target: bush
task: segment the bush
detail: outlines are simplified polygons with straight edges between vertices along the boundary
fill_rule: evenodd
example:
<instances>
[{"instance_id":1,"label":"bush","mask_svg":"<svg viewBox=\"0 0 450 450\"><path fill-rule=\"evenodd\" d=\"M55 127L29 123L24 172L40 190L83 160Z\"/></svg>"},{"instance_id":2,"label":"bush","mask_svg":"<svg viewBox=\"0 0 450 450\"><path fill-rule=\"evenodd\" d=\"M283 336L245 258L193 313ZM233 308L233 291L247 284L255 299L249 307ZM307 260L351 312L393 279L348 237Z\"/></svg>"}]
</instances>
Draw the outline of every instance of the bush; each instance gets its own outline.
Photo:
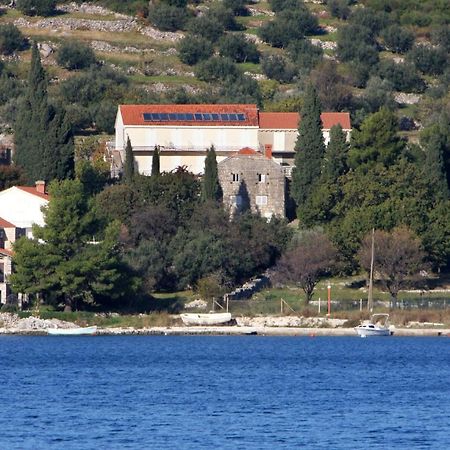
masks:
<instances>
[{"instance_id":1,"label":"bush","mask_svg":"<svg viewBox=\"0 0 450 450\"><path fill-rule=\"evenodd\" d=\"M425 88L425 84L421 77L418 74L414 66L409 63L395 63L394 61L386 60L380 62L379 69L378 71L381 78L388 80L392 85L395 90L407 92L423 92Z\"/></svg>"},{"instance_id":2,"label":"bush","mask_svg":"<svg viewBox=\"0 0 450 450\"><path fill-rule=\"evenodd\" d=\"M407 54L407 59L414 64L417 69L423 73L429 75L438 75L443 73L446 68L448 61L447 62L448 57L447 52L441 47L435 48L423 45L417 45Z\"/></svg>"},{"instance_id":3,"label":"bush","mask_svg":"<svg viewBox=\"0 0 450 450\"><path fill-rule=\"evenodd\" d=\"M224 26L217 18L213 17L209 17L206 15L202 15L204 16L197 17L191 20L188 25L188 29L191 33L195 35L200 36L213 43L217 41L224 33Z\"/></svg>"},{"instance_id":4,"label":"bush","mask_svg":"<svg viewBox=\"0 0 450 450\"><path fill-rule=\"evenodd\" d=\"M381 34L382 39L383 38L386 48L393 52L398 53L405 53L410 50L414 42L414 34L411 32L397 25L392 25L384 30Z\"/></svg>"},{"instance_id":5,"label":"bush","mask_svg":"<svg viewBox=\"0 0 450 450\"><path fill-rule=\"evenodd\" d=\"M195 73L197 77L201 80L209 82L224 80L228 78L232 79L236 79L240 74L239 70L232 60L227 58L217 57L212 57L207 60L200 63L197 67Z\"/></svg>"},{"instance_id":6,"label":"bush","mask_svg":"<svg viewBox=\"0 0 450 450\"><path fill-rule=\"evenodd\" d=\"M321 47L316 46L312 44L309 40L302 39L302 40L293 42L289 45L287 50L289 55L291 59L299 69L304 69L308 71L312 69L321 61L323 53Z\"/></svg>"},{"instance_id":7,"label":"bush","mask_svg":"<svg viewBox=\"0 0 450 450\"><path fill-rule=\"evenodd\" d=\"M240 24L236 22L235 16L232 10L227 8L220 2L215 2L217 3L212 3L205 17L217 20L222 26L225 30L229 30L231 31L236 30L240 30L243 28Z\"/></svg>"},{"instance_id":8,"label":"bush","mask_svg":"<svg viewBox=\"0 0 450 450\"><path fill-rule=\"evenodd\" d=\"M333 17L339 18L344 20L348 19L349 16L351 11L349 5L349 0L328 0L327 3L328 9L330 13Z\"/></svg>"},{"instance_id":9,"label":"bush","mask_svg":"<svg viewBox=\"0 0 450 450\"><path fill-rule=\"evenodd\" d=\"M188 34L178 43L178 54L181 61L186 64L191 65L195 65L200 61L208 59L213 53L213 48L209 41L203 37Z\"/></svg>"},{"instance_id":10,"label":"bush","mask_svg":"<svg viewBox=\"0 0 450 450\"><path fill-rule=\"evenodd\" d=\"M52 16L55 12L56 4L56 0L17 0L16 4L16 8L24 14L30 16L38 15L41 16Z\"/></svg>"},{"instance_id":11,"label":"bush","mask_svg":"<svg viewBox=\"0 0 450 450\"><path fill-rule=\"evenodd\" d=\"M99 105L94 108L94 112L93 116L95 125L99 132L105 132L109 134L113 134L114 132L115 120L117 112L117 107L116 103L109 100L103 100Z\"/></svg>"},{"instance_id":12,"label":"bush","mask_svg":"<svg viewBox=\"0 0 450 450\"><path fill-rule=\"evenodd\" d=\"M222 37L219 42L219 51L221 56L227 57L238 63L249 62L258 63L259 61L260 54L255 44L247 40L243 34L239 33L240 34L228 34Z\"/></svg>"},{"instance_id":13,"label":"bush","mask_svg":"<svg viewBox=\"0 0 450 450\"><path fill-rule=\"evenodd\" d=\"M75 41L65 41L61 46L57 53L56 59L58 64L59 65L69 70L74 70L86 68L96 63L96 58L92 49L87 45L81 42Z\"/></svg>"},{"instance_id":14,"label":"bush","mask_svg":"<svg viewBox=\"0 0 450 450\"><path fill-rule=\"evenodd\" d=\"M163 3L158 3L150 8L149 11L148 18L153 25L160 30L165 31L176 31L184 28L188 18L188 13L186 8L182 8Z\"/></svg>"},{"instance_id":15,"label":"bush","mask_svg":"<svg viewBox=\"0 0 450 450\"><path fill-rule=\"evenodd\" d=\"M2 24L0 27L0 54L7 55L11 54L17 50L20 50L24 48L26 42L24 36L16 26L12 24Z\"/></svg>"},{"instance_id":16,"label":"bush","mask_svg":"<svg viewBox=\"0 0 450 450\"><path fill-rule=\"evenodd\" d=\"M294 78L297 74L297 69L294 64L284 57L280 55L271 55L262 58L261 67L263 72L267 77L275 80L281 83L288 83L292 82Z\"/></svg>"},{"instance_id":17,"label":"bush","mask_svg":"<svg viewBox=\"0 0 450 450\"><path fill-rule=\"evenodd\" d=\"M389 17L387 13L383 11L375 11L368 7L363 8L359 8L355 9L350 18L350 21L352 24L362 26L368 28L374 36L378 35L382 29L389 25Z\"/></svg>"},{"instance_id":18,"label":"bush","mask_svg":"<svg viewBox=\"0 0 450 450\"><path fill-rule=\"evenodd\" d=\"M343 61L358 61L364 63L365 65L372 66L378 63L378 53L373 35L369 28L359 25L349 25L342 28L338 31L337 44L337 49L338 57Z\"/></svg>"},{"instance_id":19,"label":"bush","mask_svg":"<svg viewBox=\"0 0 450 450\"><path fill-rule=\"evenodd\" d=\"M223 0L223 3L224 7L231 10L235 16L246 16L250 13L249 12L246 6L247 0Z\"/></svg>"},{"instance_id":20,"label":"bush","mask_svg":"<svg viewBox=\"0 0 450 450\"><path fill-rule=\"evenodd\" d=\"M443 48L448 52L450 51L450 25L447 24L437 28L432 31L431 36L432 40L435 44L439 45Z\"/></svg>"}]
</instances>

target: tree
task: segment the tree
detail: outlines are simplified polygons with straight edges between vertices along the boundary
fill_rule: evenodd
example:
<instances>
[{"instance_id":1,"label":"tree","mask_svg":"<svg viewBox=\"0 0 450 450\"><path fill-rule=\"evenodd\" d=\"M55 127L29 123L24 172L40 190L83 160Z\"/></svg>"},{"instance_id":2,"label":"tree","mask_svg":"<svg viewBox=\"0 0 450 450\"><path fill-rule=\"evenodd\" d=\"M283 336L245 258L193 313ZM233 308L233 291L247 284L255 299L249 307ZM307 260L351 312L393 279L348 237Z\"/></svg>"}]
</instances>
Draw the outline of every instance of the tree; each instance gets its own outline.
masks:
<instances>
[{"instance_id":1,"label":"tree","mask_svg":"<svg viewBox=\"0 0 450 450\"><path fill-rule=\"evenodd\" d=\"M135 173L135 164L133 152L133 149L131 145L131 142L129 137L127 137L127 141L125 149L125 156L124 175L124 179L126 184L131 184L133 180Z\"/></svg>"},{"instance_id":2,"label":"tree","mask_svg":"<svg viewBox=\"0 0 450 450\"><path fill-rule=\"evenodd\" d=\"M336 261L337 252L325 234L314 232L310 232L303 237L295 246L284 253L281 257L275 268L275 281L293 283L301 287L306 296L306 305L312 299L314 290L320 278L330 273Z\"/></svg>"},{"instance_id":3,"label":"tree","mask_svg":"<svg viewBox=\"0 0 450 450\"><path fill-rule=\"evenodd\" d=\"M392 51L396 53L405 53L410 50L414 42L414 34L410 31L403 28L397 25L392 25L382 31L381 35L387 48Z\"/></svg>"},{"instance_id":4,"label":"tree","mask_svg":"<svg viewBox=\"0 0 450 450\"><path fill-rule=\"evenodd\" d=\"M157 28L163 31L176 31L183 28L186 23L188 17L187 8L174 6L163 2L160 2L153 5L149 10L148 17L152 24Z\"/></svg>"},{"instance_id":5,"label":"tree","mask_svg":"<svg viewBox=\"0 0 450 450\"><path fill-rule=\"evenodd\" d=\"M327 224L332 220L335 214L335 208L342 195L342 187L341 178L347 171L348 143L346 139L346 135L339 124L331 128L330 135L330 140L325 152L323 160L322 169L319 181L312 192L309 200L304 206L300 208L300 217L302 217L303 223L306 227L312 227L319 224Z\"/></svg>"},{"instance_id":6,"label":"tree","mask_svg":"<svg viewBox=\"0 0 450 450\"><path fill-rule=\"evenodd\" d=\"M37 180L42 179L48 181L55 179L62 179L73 175L74 167L74 148L72 128L63 109L54 107L48 102L46 73L42 67L38 50L36 44L33 44L31 66L28 79L28 85L24 100L20 104L16 121L14 125L16 150L15 159L16 163L24 168L29 183L33 183Z\"/></svg>"},{"instance_id":7,"label":"tree","mask_svg":"<svg viewBox=\"0 0 450 450\"><path fill-rule=\"evenodd\" d=\"M228 79L232 79L234 80L240 75L240 71L236 65L228 58L213 56L207 60L199 63L196 68L195 73L200 80L208 82L221 81Z\"/></svg>"},{"instance_id":8,"label":"tree","mask_svg":"<svg viewBox=\"0 0 450 450\"><path fill-rule=\"evenodd\" d=\"M177 47L180 60L184 63L190 65L194 65L201 61L205 60L211 57L213 53L213 47L210 42L206 39L200 36L196 36L191 34L186 34L184 38L180 41Z\"/></svg>"},{"instance_id":9,"label":"tree","mask_svg":"<svg viewBox=\"0 0 450 450\"><path fill-rule=\"evenodd\" d=\"M410 63L398 63L388 60L380 61L378 72L381 78L388 80L395 90L405 92L423 92L426 86L422 78L418 74L414 66Z\"/></svg>"},{"instance_id":10,"label":"tree","mask_svg":"<svg viewBox=\"0 0 450 450\"><path fill-rule=\"evenodd\" d=\"M42 16L49 16L55 13L56 4L56 0L17 0L16 5L17 9L26 15L31 16L37 15Z\"/></svg>"},{"instance_id":11,"label":"tree","mask_svg":"<svg viewBox=\"0 0 450 450\"><path fill-rule=\"evenodd\" d=\"M154 176L159 176L160 174L160 148L159 146L155 145L153 154L152 159L152 164L151 175Z\"/></svg>"},{"instance_id":12,"label":"tree","mask_svg":"<svg viewBox=\"0 0 450 450\"><path fill-rule=\"evenodd\" d=\"M267 77L275 80L281 83L291 83L295 77L297 75L298 71L295 65L282 55L269 55L263 57L261 63L261 67L263 72Z\"/></svg>"},{"instance_id":13,"label":"tree","mask_svg":"<svg viewBox=\"0 0 450 450\"><path fill-rule=\"evenodd\" d=\"M202 199L205 201L220 201L222 195L222 191L219 183L217 162L216 157L215 149L213 145L207 150L205 161L205 166L202 189Z\"/></svg>"},{"instance_id":14,"label":"tree","mask_svg":"<svg viewBox=\"0 0 450 450\"><path fill-rule=\"evenodd\" d=\"M391 295L394 308L396 304L399 291L407 285L414 277L418 275L420 270L426 267L424 263L424 259L425 255L421 249L421 242L410 230L405 227L394 229L391 233L379 230L375 230L374 241L374 270L380 277L385 287ZM363 241L358 255L361 265L365 270L369 270L370 266L372 236L367 234Z\"/></svg>"},{"instance_id":15,"label":"tree","mask_svg":"<svg viewBox=\"0 0 450 450\"><path fill-rule=\"evenodd\" d=\"M210 15L205 14L195 18L190 21L187 28L192 34L203 37L205 39L209 42L213 43L217 41L224 33L224 26L219 19Z\"/></svg>"},{"instance_id":16,"label":"tree","mask_svg":"<svg viewBox=\"0 0 450 450\"><path fill-rule=\"evenodd\" d=\"M0 53L4 55L9 55L17 50L21 50L24 46L26 41L23 35L19 29L15 25L7 23L9 24L0 24Z\"/></svg>"},{"instance_id":17,"label":"tree","mask_svg":"<svg viewBox=\"0 0 450 450\"><path fill-rule=\"evenodd\" d=\"M320 105L316 90L312 85L308 85L304 99L299 126L299 134L295 146L295 167L292 174L292 196L298 207L302 206L307 202L315 184L317 183L320 176L322 160L325 152L325 148L322 131L321 112Z\"/></svg>"},{"instance_id":18,"label":"tree","mask_svg":"<svg viewBox=\"0 0 450 450\"><path fill-rule=\"evenodd\" d=\"M65 41L58 50L56 59L58 64L59 65L69 70L83 69L90 66L96 62L96 58L92 49L87 45L78 41Z\"/></svg>"},{"instance_id":19,"label":"tree","mask_svg":"<svg viewBox=\"0 0 450 450\"><path fill-rule=\"evenodd\" d=\"M407 59L415 65L418 70L427 75L438 75L443 73L448 64L448 55L445 49L441 47L436 47L436 48L423 45L415 45L407 55Z\"/></svg>"},{"instance_id":20,"label":"tree","mask_svg":"<svg viewBox=\"0 0 450 450\"><path fill-rule=\"evenodd\" d=\"M25 179L23 171L18 167L14 165L0 165L0 191L18 185L25 183Z\"/></svg>"},{"instance_id":21,"label":"tree","mask_svg":"<svg viewBox=\"0 0 450 450\"><path fill-rule=\"evenodd\" d=\"M362 124L360 130L354 130L352 134L351 145L349 153L349 166L354 169L360 167L365 170L378 163L387 167L393 164L405 148L405 143L397 136L398 128L397 120L394 113L383 107L377 112L367 117Z\"/></svg>"},{"instance_id":22,"label":"tree","mask_svg":"<svg viewBox=\"0 0 450 450\"><path fill-rule=\"evenodd\" d=\"M236 62L239 63L247 62L258 63L260 54L256 46L253 42L247 40L241 32L237 34L227 34L220 38L218 45L219 45L219 52L221 56L227 57Z\"/></svg>"},{"instance_id":23,"label":"tree","mask_svg":"<svg viewBox=\"0 0 450 450\"><path fill-rule=\"evenodd\" d=\"M117 223L112 222L102 230L98 228L98 223L89 208L87 199L84 195L82 183L77 180L66 180L51 183L49 191L51 199L44 213L45 226L33 226L34 239L20 238L14 247L15 253L16 273L10 278L15 292L30 293L40 293L45 300L55 295L62 302L67 310L95 303L105 303L123 296L131 284L126 267L121 262L118 241L119 228Z\"/></svg>"}]
</instances>

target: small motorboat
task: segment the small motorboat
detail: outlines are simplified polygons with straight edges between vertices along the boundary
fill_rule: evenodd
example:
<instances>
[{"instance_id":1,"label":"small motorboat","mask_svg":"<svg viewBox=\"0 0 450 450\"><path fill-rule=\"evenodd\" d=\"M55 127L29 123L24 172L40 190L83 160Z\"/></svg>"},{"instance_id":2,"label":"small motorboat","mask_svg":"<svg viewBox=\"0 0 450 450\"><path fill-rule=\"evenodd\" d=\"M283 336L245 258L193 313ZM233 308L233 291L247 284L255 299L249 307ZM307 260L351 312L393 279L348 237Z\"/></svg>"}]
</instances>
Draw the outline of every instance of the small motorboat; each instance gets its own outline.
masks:
<instances>
[{"instance_id":1,"label":"small motorboat","mask_svg":"<svg viewBox=\"0 0 450 450\"><path fill-rule=\"evenodd\" d=\"M354 328L359 336L363 337L374 336L389 336L393 334L389 328L389 314L373 314L370 320L364 322L360 325Z\"/></svg>"},{"instance_id":2,"label":"small motorboat","mask_svg":"<svg viewBox=\"0 0 450 450\"><path fill-rule=\"evenodd\" d=\"M215 313L187 313L181 314L181 319L185 325L199 325L208 326L224 324L230 322L232 318L231 313Z\"/></svg>"},{"instance_id":3,"label":"small motorboat","mask_svg":"<svg viewBox=\"0 0 450 450\"><path fill-rule=\"evenodd\" d=\"M62 328L47 328L47 333L50 335L75 335L73 336L82 335L94 335L97 331L97 326L92 326L88 327L84 327Z\"/></svg>"}]
</instances>

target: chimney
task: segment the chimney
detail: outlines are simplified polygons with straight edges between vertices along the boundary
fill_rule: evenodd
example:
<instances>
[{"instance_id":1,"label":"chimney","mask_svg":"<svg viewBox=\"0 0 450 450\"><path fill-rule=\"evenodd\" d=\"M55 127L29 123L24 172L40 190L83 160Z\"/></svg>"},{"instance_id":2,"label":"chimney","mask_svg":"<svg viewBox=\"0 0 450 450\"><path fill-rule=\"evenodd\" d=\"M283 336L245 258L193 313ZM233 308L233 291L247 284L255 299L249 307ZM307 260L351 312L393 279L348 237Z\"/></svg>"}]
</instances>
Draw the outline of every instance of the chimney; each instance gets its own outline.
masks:
<instances>
[{"instance_id":1,"label":"chimney","mask_svg":"<svg viewBox=\"0 0 450 450\"><path fill-rule=\"evenodd\" d=\"M43 194L47 193L45 192L46 188L46 184L45 181L40 180L35 182L36 191L39 193Z\"/></svg>"},{"instance_id":2,"label":"chimney","mask_svg":"<svg viewBox=\"0 0 450 450\"><path fill-rule=\"evenodd\" d=\"M272 145L270 144L265 144L264 147L264 153L266 158L271 159L272 159Z\"/></svg>"}]
</instances>

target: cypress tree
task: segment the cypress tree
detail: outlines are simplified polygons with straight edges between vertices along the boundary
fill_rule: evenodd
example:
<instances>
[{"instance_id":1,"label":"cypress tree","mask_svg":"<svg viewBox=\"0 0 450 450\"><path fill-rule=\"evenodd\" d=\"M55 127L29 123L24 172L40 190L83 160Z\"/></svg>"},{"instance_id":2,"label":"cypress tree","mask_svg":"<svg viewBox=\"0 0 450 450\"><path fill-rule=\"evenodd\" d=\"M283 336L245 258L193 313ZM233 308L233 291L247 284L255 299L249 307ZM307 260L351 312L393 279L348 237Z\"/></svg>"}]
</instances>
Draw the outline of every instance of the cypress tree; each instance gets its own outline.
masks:
<instances>
[{"instance_id":1,"label":"cypress tree","mask_svg":"<svg viewBox=\"0 0 450 450\"><path fill-rule=\"evenodd\" d=\"M430 187L434 190L436 198L440 200L445 200L449 198L449 186L448 186L444 160L446 151L446 138L441 132L440 125L436 124L423 132L421 141L425 151L425 160L423 166L423 170L424 176Z\"/></svg>"},{"instance_id":2,"label":"cypress tree","mask_svg":"<svg viewBox=\"0 0 450 450\"><path fill-rule=\"evenodd\" d=\"M17 119L15 125L15 141L16 149L15 162L24 168L26 173L28 182L33 183L39 179L50 181L54 179L63 179L72 176L74 171L74 147L72 129L62 108L56 108L49 104L47 90L48 85L46 75L41 63L39 52L34 42L32 49L31 65L28 80L28 85L26 93L19 105Z\"/></svg>"},{"instance_id":3,"label":"cypress tree","mask_svg":"<svg viewBox=\"0 0 450 450\"><path fill-rule=\"evenodd\" d=\"M159 146L155 145L154 152L152 158L152 166L151 175L154 176L159 176L160 174L160 150Z\"/></svg>"},{"instance_id":4,"label":"cypress tree","mask_svg":"<svg viewBox=\"0 0 450 450\"><path fill-rule=\"evenodd\" d=\"M299 126L299 135L296 142L295 149L296 153L295 158L295 167L292 174L292 183L291 194L298 207L304 205L308 200L315 185L318 181L321 173L321 166L323 157L325 152L325 148L322 131L321 112L320 104L316 90L311 84L306 89L303 106L301 110L301 118Z\"/></svg>"},{"instance_id":5,"label":"cypress tree","mask_svg":"<svg viewBox=\"0 0 450 450\"><path fill-rule=\"evenodd\" d=\"M132 181L134 177L135 172L134 161L133 150L131 144L130 138L128 136L125 151L125 160L124 175L125 183L129 185Z\"/></svg>"},{"instance_id":6,"label":"cypress tree","mask_svg":"<svg viewBox=\"0 0 450 450\"><path fill-rule=\"evenodd\" d=\"M217 162L216 157L215 149L213 145L207 151L205 162L205 166L203 182L202 197L204 201L211 200L216 201L220 201L222 196L222 191L219 183Z\"/></svg>"},{"instance_id":7,"label":"cypress tree","mask_svg":"<svg viewBox=\"0 0 450 450\"><path fill-rule=\"evenodd\" d=\"M346 135L343 131L341 125L334 125L330 131L330 140L326 149L323 164L321 179L321 183L325 182L330 183L337 183L339 177L345 173L347 169L347 161L349 145L346 139Z\"/></svg>"}]
</instances>

